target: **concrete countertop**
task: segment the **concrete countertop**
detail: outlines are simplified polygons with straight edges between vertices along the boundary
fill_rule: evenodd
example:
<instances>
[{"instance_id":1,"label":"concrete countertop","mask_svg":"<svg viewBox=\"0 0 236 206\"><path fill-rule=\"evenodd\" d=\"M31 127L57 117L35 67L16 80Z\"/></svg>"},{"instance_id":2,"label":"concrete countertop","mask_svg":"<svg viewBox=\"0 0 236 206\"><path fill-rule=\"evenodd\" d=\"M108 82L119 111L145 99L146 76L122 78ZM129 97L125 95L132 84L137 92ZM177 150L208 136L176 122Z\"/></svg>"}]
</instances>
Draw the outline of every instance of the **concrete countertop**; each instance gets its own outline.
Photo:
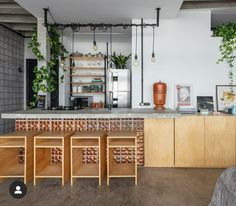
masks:
<instances>
[{"instance_id":1,"label":"concrete countertop","mask_svg":"<svg viewBox=\"0 0 236 206\"><path fill-rule=\"evenodd\" d=\"M84 109L76 111L46 110L36 109L17 111L13 112L3 113L1 114L1 118L6 119L25 119L30 118L34 119L39 118L48 118L46 119L57 118L61 119L66 118L176 118L181 116L181 114L173 110L169 109L162 110L148 109L147 108L143 109L120 108L116 108L118 109L107 110L109 109Z\"/></svg>"}]
</instances>

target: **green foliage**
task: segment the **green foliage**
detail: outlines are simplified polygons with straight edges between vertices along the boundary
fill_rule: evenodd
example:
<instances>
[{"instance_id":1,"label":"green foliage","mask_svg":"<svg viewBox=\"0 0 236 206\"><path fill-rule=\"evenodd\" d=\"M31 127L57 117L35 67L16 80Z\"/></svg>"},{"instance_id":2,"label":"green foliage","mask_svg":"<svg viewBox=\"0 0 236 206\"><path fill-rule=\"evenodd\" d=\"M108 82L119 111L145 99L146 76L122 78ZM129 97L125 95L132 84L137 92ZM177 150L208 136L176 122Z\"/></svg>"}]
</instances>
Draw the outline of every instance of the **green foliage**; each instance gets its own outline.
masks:
<instances>
[{"instance_id":1,"label":"green foliage","mask_svg":"<svg viewBox=\"0 0 236 206\"><path fill-rule=\"evenodd\" d=\"M120 54L121 55L116 55L116 54L114 51L113 55L110 56L110 61L115 65L116 69L127 69L127 65L128 61L131 57L131 54L127 56Z\"/></svg>"},{"instance_id":2,"label":"green foliage","mask_svg":"<svg viewBox=\"0 0 236 206\"><path fill-rule=\"evenodd\" d=\"M216 63L225 62L229 65L230 70L229 71L229 81L230 85L233 85L233 78L234 74L233 70L236 57L235 55L236 47L236 24L234 23L230 23L226 25L223 24L215 28L213 32L213 36L218 37L222 37L222 43L219 48L220 50L221 56Z\"/></svg>"},{"instance_id":3,"label":"green foliage","mask_svg":"<svg viewBox=\"0 0 236 206\"><path fill-rule=\"evenodd\" d=\"M51 27L48 27L48 30L49 38L47 39L50 47L50 56L48 62L46 59L42 54L39 48L41 46L40 45L37 38L37 31L34 32L31 41L28 46L28 48L31 48L33 53L36 57L39 63L40 62L46 62L46 66L38 67L36 66L33 71L36 75L35 80L34 78L33 83L32 90L34 91L34 95L32 100L27 107L31 108L35 107L38 100L38 94L39 92L48 93L55 91L57 84L57 76L56 76L58 68L57 65L59 56L62 56L64 59L64 53L68 53L60 41L60 36L55 28ZM65 78L63 74L60 78L61 82Z\"/></svg>"}]
</instances>

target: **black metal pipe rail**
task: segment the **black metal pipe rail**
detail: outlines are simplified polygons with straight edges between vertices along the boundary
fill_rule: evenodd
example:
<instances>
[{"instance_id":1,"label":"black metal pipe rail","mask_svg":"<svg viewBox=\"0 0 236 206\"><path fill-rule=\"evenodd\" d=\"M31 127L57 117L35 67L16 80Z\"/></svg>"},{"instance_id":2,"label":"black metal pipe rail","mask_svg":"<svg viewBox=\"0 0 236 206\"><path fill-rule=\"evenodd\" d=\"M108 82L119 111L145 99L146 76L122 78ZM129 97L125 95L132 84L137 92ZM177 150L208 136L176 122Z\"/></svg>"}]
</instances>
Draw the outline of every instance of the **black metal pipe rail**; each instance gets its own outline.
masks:
<instances>
[{"instance_id":1,"label":"black metal pipe rail","mask_svg":"<svg viewBox=\"0 0 236 206\"><path fill-rule=\"evenodd\" d=\"M50 8L44 8L44 26L48 27L49 26L50 26L61 29L70 28L73 30L78 31L80 30L80 28L90 27L91 30L96 30L94 29L102 30L105 32L108 28L115 27L123 27L123 29L127 29L129 27L140 27L144 28L151 27L158 27L159 25L159 20L160 8L156 8L156 23L154 24L155 23L150 24L146 23L141 24L129 23L108 24L104 23L89 23L85 24L81 23L75 23L65 24L57 23L51 13L49 9ZM48 13L49 13L54 21L54 23L48 23L48 19L47 17Z\"/></svg>"}]
</instances>

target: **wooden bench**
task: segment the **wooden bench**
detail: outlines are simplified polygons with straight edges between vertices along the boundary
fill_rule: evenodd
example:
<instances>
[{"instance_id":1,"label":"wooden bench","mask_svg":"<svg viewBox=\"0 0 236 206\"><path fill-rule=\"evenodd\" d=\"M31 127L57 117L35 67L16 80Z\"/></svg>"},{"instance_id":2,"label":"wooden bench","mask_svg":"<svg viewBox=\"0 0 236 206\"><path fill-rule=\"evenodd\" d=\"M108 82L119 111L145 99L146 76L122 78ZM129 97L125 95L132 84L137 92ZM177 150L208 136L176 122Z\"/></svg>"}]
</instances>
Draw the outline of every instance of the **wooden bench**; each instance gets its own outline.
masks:
<instances>
[{"instance_id":1,"label":"wooden bench","mask_svg":"<svg viewBox=\"0 0 236 206\"><path fill-rule=\"evenodd\" d=\"M107 185L109 185L110 179L111 178L131 177L135 178L135 184L137 184L137 141L136 132L112 132L108 134L107 141Z\"/></svg>"},{"instance_id":2,"label":"wooden bench","mask_svg":"<svg viewBox=\"0 0 236 206\"><path fill-rule=\"evenodd\" d=\"M25 184L29 183L33 178L33 137L39 134L41 132L35 131L17 131L19 132L14 132L6 134L0 136L0 177L1 179L12 178L23 178Z\"/></svg>"},{"instance_id":3,"label":"wooden bench","mask_svg":"<svg viewBox=\"0 0 236 206\"><path fill-rule=\"evenodd\" d=\"M75 178L98 178L99 182L99 186L101 186L103 177L105 176L106 170L106 136L107 136L104 132L88 131L81 132L74 134L71 138L71 144L70 142L71 150L71 186Z\"/></svg>"}]
</instances>

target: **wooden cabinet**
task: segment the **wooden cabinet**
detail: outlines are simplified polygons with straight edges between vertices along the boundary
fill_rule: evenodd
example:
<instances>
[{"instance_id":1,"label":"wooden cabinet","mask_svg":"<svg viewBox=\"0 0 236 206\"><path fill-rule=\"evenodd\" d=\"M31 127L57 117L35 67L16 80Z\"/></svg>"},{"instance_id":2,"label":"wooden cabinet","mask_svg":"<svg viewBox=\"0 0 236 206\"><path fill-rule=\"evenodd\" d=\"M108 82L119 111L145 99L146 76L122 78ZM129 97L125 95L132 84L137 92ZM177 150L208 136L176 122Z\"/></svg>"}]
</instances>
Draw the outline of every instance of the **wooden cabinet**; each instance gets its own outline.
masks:
<instances>
[{"instance_id":1,"label":"wooden cabinet","mask_svg":"<svg viewBox=\"0 0 236 206\"><path fill-rule=\"evenodd\" d=\"M144 123L145 141L144 140L145 148L145 166L150 167L173 167L174 165L174 119L145 119Z\"/></svg>"},{"instance_id":2,"label":"wooden cabinet","mask_svg":"<svg viewBox=\"0 0 236 206\"><path fill-rule=\"evenodd\" d=\"M223 168L231 166L235 164L235 117L229 116L208 116L210 117L205 117L205 167Z\"/></svg>"},{"instance_id":3,"label":"wooden cabinet","mask_svg":"<svg viewBox=\"0 0 236 206\"><path fill-rule=\"evenodd\" d=\"M178 167L204 167L204 117L202 116L186 116L179 118L175 119L175 166Z\"/></svg>"}]
</instances>

